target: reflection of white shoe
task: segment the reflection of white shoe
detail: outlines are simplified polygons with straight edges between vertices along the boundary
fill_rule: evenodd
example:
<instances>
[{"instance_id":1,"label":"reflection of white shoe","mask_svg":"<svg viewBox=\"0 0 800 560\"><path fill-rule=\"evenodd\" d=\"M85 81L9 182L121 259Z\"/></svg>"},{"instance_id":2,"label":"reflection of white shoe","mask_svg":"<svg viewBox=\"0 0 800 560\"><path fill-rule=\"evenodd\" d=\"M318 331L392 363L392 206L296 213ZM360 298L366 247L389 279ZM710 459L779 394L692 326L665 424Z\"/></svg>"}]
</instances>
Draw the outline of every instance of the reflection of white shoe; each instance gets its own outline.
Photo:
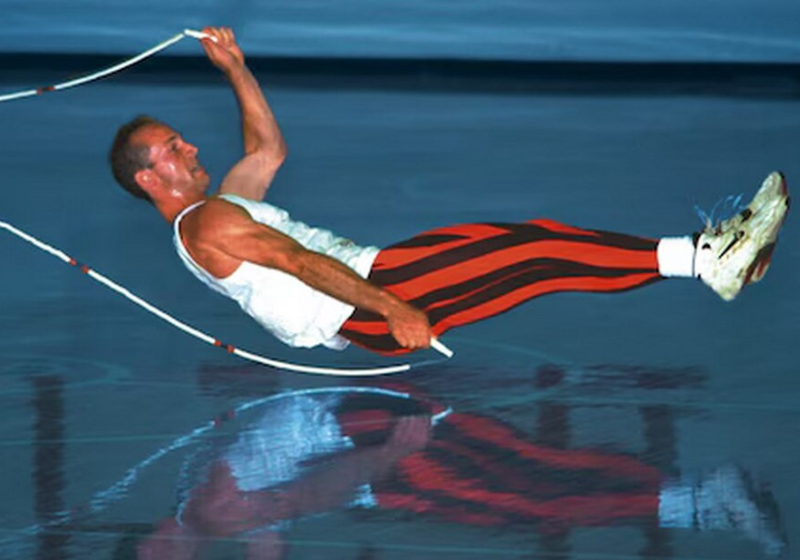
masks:
<instances>
[{"instance_id":1,"label":"reflection of white shoe","mask_svg":"<svg viewBox=\"0 0 800 560\"><path fill-rule=\"evenodd\" d=\"M694 266L695 274L727 302L734 299L746 284L759 281L766 273L777 239L777 235L789 209L790 200L787 186L782 173L774 172L767 177L749 205L735 216L714 225L709 219L697 242Z\"/></svg>"},{"instance_id":2,"label":"reflection of white shoe","mask_svg":"<svg viewBox=\"0 0 800 560\"><path fill-rule=\"evenodd\" d=\"M705 477L694 487L695 522L700 530L724 530L737 531L760 543L765 553L772 555L778 555L785 551L787 543L780 527L780 518L777 506L772 495L768 490L757 488L748 474L743 470L733 466L724 466Z\"/></svg>"}]
</instances>

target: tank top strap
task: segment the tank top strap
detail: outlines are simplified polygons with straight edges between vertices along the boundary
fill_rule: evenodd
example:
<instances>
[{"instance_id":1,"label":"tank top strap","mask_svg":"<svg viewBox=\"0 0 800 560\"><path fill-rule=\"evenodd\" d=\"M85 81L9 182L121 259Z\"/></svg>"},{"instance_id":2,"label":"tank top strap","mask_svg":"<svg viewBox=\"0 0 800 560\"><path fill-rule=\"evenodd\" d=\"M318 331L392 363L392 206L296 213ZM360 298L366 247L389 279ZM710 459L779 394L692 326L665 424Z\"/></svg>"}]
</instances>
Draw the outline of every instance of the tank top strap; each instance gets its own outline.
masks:
<instances>
[{"instance_id":1,"label":"tank top strap","mask_svg":"<svg viewBox=\"0 0 800 560\"><path fill-rule=\"evenodd\" d=\"M179 255L185 263L193 268L204 277L210 280L215 279L193 259L184 245L180 232L180 223L185 216L206 202L204 199L183 209L176 217L173 222L173 227L174 243Z\"/></svg>"}]
</instances>

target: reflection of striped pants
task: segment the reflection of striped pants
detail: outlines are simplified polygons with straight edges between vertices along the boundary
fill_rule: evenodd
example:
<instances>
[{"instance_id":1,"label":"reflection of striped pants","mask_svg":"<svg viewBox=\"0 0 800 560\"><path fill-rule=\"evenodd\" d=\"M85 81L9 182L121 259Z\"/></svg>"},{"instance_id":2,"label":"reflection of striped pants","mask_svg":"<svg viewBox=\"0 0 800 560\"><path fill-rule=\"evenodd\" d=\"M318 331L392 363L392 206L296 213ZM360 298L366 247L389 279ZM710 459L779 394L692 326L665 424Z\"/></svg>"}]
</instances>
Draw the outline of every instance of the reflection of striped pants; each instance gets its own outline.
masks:
<instances>
[{"instance_id":1,"label":"reflection of striped pants","mask_svg":"<svg viewBox=\"0 0 800 560\"><path fill-rule=\"evenodd\" d=\"M370 482L374 497L379 508L425 514L462 524L485 526L508 526L516 523L530 531L534 523L543 531L561 531L574 526L608 526L616 523L651 520L657 517L660 487L666 475L631 455L586 449L562 449L539 444L511 425L496 418L455 411L436 424L427 447L401 458L386 476ZM341 433L350 437L357 449L372 445L386 445L399 418L415 415L436 414L445 408L441 404L422 398L399 399L376 395L355 394L344 398L337 412ZM414 387L391 384L389 388L416 392Z\"/></svg>"},{"instance_id":2,"label":"reflection of striped pants","mask_svg":"<svg viewBox=\"0 0 800 560\"><path fill-rule=\"evenodd\" d=\"M475 224L452 226L431 231L381 250L374 264L368 279L427 313L435 335L440 335L451 328L464 325L502 313L532 298L551 293L567 291L592 292L618 292L642 286L660 280L656 253L657 241L628 235L580 229L547 220L536 220L521 224ZM397 354L405 352L392 337L384 318L358 308L342 327L341 334L358 345L385 354Z\"/></svg>"},{"instance_id":3,"label":"reflection of striped pants","mask_svg":"<svg viewBox=\"0 0 800 560\"><path fill-rule=\"evenodd\" d=\"M540 445L530 441L516 429L493 418L456 412L449 415L435 429L435 436L426 448L401 459L389 477L372 484L378 507L432 515L458 523L485 526L507 526L515 524L530 529L534 523L544 532L565 530L575 526L608 526L616 523L652 520L657 518L660 487L665 475L631 455L606 453L590 449L561 449Z\"/></svg>"}]
</instances>

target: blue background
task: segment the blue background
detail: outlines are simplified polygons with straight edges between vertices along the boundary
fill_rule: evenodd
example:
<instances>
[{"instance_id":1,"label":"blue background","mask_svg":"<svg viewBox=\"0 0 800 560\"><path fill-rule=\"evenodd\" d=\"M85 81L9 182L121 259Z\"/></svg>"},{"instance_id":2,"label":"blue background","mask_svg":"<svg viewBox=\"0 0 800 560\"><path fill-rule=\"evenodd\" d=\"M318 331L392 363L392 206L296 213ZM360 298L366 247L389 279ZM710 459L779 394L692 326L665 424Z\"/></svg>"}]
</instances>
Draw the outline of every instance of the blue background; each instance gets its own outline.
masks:
<instances>
[{"instance_id":1,"label":"blue background","mask_svg":"<svg viewBox=\"0 0 800 560\"><path fill-rule=\"evenodd\" d=\"M4 0L0 5L0 52L137 53L186 27L225 25L234 27L251 55L442 58L527 60L706 61L790 62L800 59L800 3L794 0L670 0L666 1L592 0L338 0L274 0L269 2L250 0L118 1ZM192 52L184 44L177 51Z\"/></svg>"}]
</instances>

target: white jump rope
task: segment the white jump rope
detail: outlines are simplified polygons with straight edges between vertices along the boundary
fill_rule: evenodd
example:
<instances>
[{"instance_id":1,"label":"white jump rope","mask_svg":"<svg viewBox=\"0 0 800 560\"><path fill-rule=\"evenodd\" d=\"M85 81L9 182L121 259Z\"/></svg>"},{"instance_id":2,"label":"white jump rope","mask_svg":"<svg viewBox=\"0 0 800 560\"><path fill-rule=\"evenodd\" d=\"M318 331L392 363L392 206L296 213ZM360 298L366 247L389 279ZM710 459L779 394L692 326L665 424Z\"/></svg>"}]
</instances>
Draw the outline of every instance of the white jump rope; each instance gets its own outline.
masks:
<instances>
[{"instance_id":1,"label":"white jump rope","mask_svg":"<svg viewBox=\"0 0 800 560\"><path fill-rule=\"evenodd\" d=\"M0 220L0 227L68 264L72 265L90 277L179 329L207 343L224 349L242 358L279 369L303 373L338 376L368 376L389 374L407 371L415 367L430 364L431 360L410 364L404 364L375 368L330 368L300 365L276 360L240 349L225 343L179 320L156 307L99 273L80 263L65 253L41 241L6 222ZM202 32L186 29L184 31L140 54L104 70L62 83L0 96L0 102L8 101L66 89L94 81L129 67L167 48L187 36L198 39L208 38L216 42L216 38ZM453 357L453 352L434 337L430 346L448 358Z\"/></svg>"}]
</instances>

